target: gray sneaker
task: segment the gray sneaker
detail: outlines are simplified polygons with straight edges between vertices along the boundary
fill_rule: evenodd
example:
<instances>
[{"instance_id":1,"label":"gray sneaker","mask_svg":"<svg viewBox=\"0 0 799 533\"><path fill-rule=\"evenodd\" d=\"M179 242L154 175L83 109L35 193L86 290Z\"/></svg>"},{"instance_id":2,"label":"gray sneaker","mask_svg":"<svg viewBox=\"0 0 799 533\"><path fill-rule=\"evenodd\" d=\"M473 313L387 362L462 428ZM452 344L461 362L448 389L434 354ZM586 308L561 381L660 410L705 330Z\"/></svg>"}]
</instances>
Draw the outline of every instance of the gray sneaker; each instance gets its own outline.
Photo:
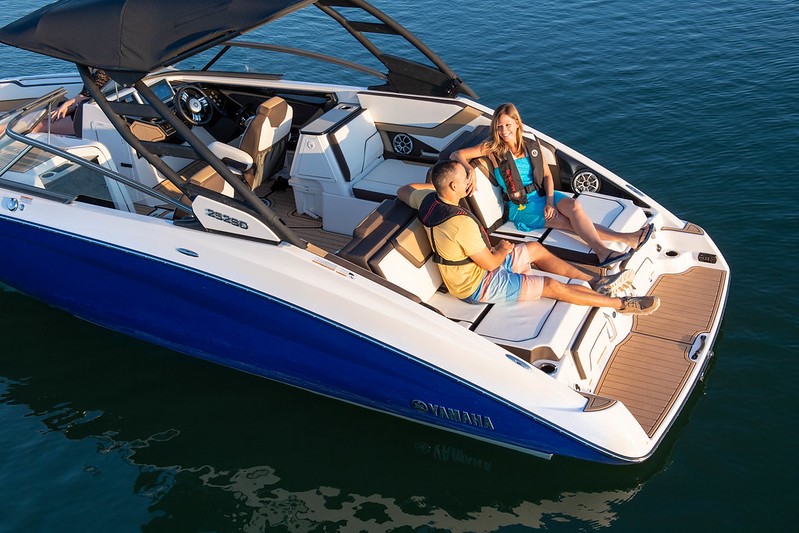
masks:
<instances>
[{"instance_id":1,"label":"gray sneaker","mask_svg":"<svg viewBox=\"0 0 799 533\"><path fill-rule=\"evenodd\" d=\"M622 308L618 311L623 314L647 315L658 309L660 305L660 298L656 296L638 296L634 297L622 297Z\"/></svg>"},{"instance_id":2,"label":"gray sneaker","mask_svg":"<svg viewBox=\"0 0 799 533\"><path fill-rule=\"evenodd\" d=\"M593 290L607 296L615 297L631 286L636 273L632 269L627 269L612 275L599 277L590 284Z\"/></svg>"}]
</instances>

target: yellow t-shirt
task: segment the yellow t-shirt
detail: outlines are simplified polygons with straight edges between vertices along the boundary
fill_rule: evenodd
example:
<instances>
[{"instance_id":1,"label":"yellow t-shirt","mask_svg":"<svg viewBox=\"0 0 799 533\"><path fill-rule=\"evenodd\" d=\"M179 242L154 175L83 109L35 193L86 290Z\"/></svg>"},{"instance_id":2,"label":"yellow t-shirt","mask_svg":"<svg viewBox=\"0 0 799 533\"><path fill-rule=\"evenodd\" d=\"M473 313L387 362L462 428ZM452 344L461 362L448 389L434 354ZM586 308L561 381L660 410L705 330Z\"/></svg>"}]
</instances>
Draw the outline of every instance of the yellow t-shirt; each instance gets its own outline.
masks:
<instances>
[{"instance_id":1,"label":"yellow t-shirt","mask_svg":"<svg viewBox=\"0 0 799 533\"><path fill-rule=\"evenodd\" d=\"M436 250L441 257L450 261L460 261L483 250L486 246L481 236L479 225L469 216L455 216L433 228L426 228L428 233L433 230ZM439 269L447 290L453 295L459 298L466 298L476 291L486 271L473 262L462 265L454 266L438 264ZM419 206L424 198L429 194L437 194L427 189L412 191L409 201L411 207L418 210Z\"/></svg>"}]
</instances>

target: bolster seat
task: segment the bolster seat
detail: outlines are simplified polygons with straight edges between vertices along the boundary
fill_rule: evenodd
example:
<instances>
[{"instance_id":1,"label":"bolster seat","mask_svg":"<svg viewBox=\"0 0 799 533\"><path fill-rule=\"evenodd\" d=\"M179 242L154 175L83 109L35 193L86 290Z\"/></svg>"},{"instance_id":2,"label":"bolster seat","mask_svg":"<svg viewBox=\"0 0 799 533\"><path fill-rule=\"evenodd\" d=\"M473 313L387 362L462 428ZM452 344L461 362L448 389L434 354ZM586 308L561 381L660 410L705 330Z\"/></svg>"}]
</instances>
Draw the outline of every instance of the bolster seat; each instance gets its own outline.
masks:
<instances>
[{"instance_id":1,"label":"bolster seat","mask_svg":"<svg viewBox=\"0 0 799 533\"><path fill-rule=\"evenodd\" d=\"M273 97L259 104L255 114L247 126L238 143L238 147L215 141L209 142L208 147L233 173L238 175L254 191L262 182L283 168L293 113L286 101L279 97ZM197 161L190 164L180 171L181 175L189 181L202 187L233 197L233 189L211 166L203 161ZM177 189L168 184L163 187L169 189Z\"/></svg>"}]
</instances>

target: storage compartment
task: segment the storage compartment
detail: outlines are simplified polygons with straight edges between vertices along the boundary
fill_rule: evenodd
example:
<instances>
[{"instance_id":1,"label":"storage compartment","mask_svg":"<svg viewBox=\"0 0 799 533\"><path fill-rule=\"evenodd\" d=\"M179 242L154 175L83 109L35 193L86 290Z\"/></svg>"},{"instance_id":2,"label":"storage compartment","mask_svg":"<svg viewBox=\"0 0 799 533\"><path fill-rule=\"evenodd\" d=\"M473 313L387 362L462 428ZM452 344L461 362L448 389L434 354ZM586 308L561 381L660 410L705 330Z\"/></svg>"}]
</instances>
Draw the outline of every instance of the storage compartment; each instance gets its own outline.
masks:
<instances>
[{"instance_id":1,"label":"storage compartment","mask_svg":"<svg viewBox=\"0 0 799 533\"><path fill-rule=\"evenodd\" d=\"M341 149L331 144L331 139L335 140L331 133L352 119L361 111L359 107L347 104L340 104L303 128L300 133L290 172L290 184L294 192L298 213L318 217L323 216L323 193L341 196L352 196L350 185L346 180L341 166L335 155Z\"/></svg>"},{"instance_id":2,"label":"storage compartment","mask_svg":"<svg viewBox=\"0 0 799 533\"><path fill-rule=\"evenodd\" d=\"M319 219L322 215L322 192L321 188L317 182L311 180L297 179L292 179L291 184L295 200L296 208L298 214L304 214Z\"/></svg>"},{"instance_id":3,"label":"storage compartment","mask_svg":"<svg viewBox=\"0 0 799 533\"><path fill-rule=\"evenodd\" d=\"M598 308L588 317L589 322L576 341L573 348L573 353L578 372L581 379L596 375L596 369L606 364L609 356L612 351L612 344L616 341L617 333L612 317Z\"/></svg>"}]
</instances>

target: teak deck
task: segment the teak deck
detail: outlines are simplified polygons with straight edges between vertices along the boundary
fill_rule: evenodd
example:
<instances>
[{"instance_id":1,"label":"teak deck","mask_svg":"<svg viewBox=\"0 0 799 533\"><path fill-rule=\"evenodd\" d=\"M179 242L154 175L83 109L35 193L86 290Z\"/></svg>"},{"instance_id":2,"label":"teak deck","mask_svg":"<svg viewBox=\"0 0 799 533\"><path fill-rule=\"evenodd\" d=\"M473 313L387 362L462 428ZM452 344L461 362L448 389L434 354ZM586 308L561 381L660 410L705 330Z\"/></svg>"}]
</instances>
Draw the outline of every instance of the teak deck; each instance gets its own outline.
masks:
<instances>
[{"instance_id":1,"label":"teak deck","mask_svg":"<svg viewBox=\"0 0 799 533\"><path fill-rule=\"evenodd\" d=\"M684 386L696 362L690 359L690 350L697 335L708 331L721 303L722 293L726 274L722 271L703 267L693 267L684 273L665 275L658 279L649 293L661 297L661 307L652 315L635 317L632 332L614 351L594 393L600 396L616 399L624 403L650 437L655 433Z\"/></svg>"},{"instance_id":2,"label":"teak deck","mask_svg":"<svg viewBox=\"0 0 799 533\"><path fill-rule=\"evenodd\" d=\"M335 252L347 243L352 238L350 236L329 232L322 229L322 220L303 215L297 213L293 192L291 188L274 190L265 188L264 192L256 191L261 196L270 203L269 207L278 215L281 220L301 238L329 252ZM271 181L267 184L271 186L275 183Z\"/></svg>"}]
</instances>

